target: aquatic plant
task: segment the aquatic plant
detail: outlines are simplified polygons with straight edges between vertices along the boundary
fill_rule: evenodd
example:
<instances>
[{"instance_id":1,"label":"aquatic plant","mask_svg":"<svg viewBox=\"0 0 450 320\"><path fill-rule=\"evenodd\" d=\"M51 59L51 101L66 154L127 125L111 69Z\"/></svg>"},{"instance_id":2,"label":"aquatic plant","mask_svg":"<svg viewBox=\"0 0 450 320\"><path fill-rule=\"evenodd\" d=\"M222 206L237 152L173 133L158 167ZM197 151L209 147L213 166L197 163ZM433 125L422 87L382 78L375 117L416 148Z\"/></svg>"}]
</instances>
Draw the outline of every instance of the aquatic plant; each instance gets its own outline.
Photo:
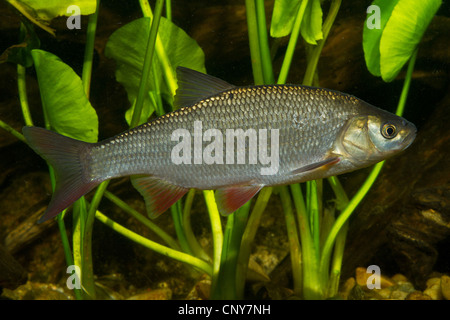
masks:
<instances>
[{"instance_id":1,"label":"aquatic plant","mask_svg":"<svg viewBox=\"0 0 450 320\"><path fill-rule=\"evenodd\" d=\"M190 224L191 206L195 193L192 189L185 198L171 207L177 238L173 238L159 226L107 190L108 182L101 183L89 204L83 197L74 204L72 242L68 238L64 221L66 210L56 218L60 229L68 265L80 266L82 289L74 291L78 299L96 298L91 247L94 218L98 220L124 236L154 251L183 262L209 275L212 279L211 298L218 299L243 298L245 281L252 244L269 198L277 192L280 196L285 216L290 249L295 294L306 299L320 299L336 296L338 287L347 228L348 218L371 187L384 163L379 163L374 168L356 194L350 200L336 176L327 180L335 194L335 207L324 211L323 180L277 188L264 188L259 194L253 207L248 203L227 218L224 231L212 190L203 191L210 222L214 248L212 256L206 254L194 235ZM146 0L140 0L143 17L120 28L111 36L106 46L105 54L117 62L116 78L126 89L131 106L124 116L131 128L145 121L155 112L158 116L164 114L163 102L171 106L177 85L174 69L181 65L205 72L204 55L197 43L171 21L171 0L165 1L167 17L162 17L164 1L157 0L154 13ZM19 94L25 125L33 125L26 96L25 68L34 65L39 84L46 127L65 135L89 142L98 141L98 118L89 100L94 40L100 1L79 1L61 2L35 1L34 11L25 1L9 1L34 23L48 31L53 32L45 22L61 14L70 5L80 6L82 14L90 14L87 33L83 70L81 78L66 64L53 54L39 49L39 42L30 23L25 20L21 28L21 38L26 45L8 49L7 61L17 63ZM290 36L283 62L276 81L271 59L264 4L262 0L246 0L247 19L254 80L255 84L285 83L298 41L302 38L306 42L307 62L303 85L318 85L317 67L322 49L341 5L341 0L332 0L324 22L320 0L275 1L269 34L273 38ZM387 81L393 81L405 63L409 61L403 89L397 110L399 116L403 113L419 41L442 1L434 0L417 2L405 0L389 1L380 0L373 3L381 8L381 29L369 29L365 22L363 46L369 71ZM97 209L104 196L156 233L165 244L160 244L145 238L119 224ZM0 126L24 142L23 136L5 123L0 121ZM38 13L43 6L51 14L44 19ZM407 16L407 22L421 28L403 28ZM54 185L54 174L49 166L51 177Z\"/></svg>"}]
</instances>

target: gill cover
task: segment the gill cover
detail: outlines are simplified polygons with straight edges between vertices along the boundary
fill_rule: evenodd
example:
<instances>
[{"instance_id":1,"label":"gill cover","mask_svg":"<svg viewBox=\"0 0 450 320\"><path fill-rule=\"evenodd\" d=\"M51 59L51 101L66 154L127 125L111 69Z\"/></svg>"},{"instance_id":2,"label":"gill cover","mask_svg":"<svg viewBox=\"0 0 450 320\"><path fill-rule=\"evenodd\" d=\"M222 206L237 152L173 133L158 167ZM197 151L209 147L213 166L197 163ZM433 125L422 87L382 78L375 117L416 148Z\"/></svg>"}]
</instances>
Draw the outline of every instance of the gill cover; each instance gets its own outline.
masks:
<instances>
[{"instance_id":1,"label":"gill cover","mask_svg":"<svg viewBox=\"0 0 450 320\"><path fill-rule=\"evenodd\" d=\"M350 119L345 129L341 143L343 151L348 156L357 161L368 163L380 161L399 151L407 148L415 138L416 130L415 126L411 123L400 117L393 115L385 116L381 111L379 115L358 116Z\"/></svg>"}]
</instances>

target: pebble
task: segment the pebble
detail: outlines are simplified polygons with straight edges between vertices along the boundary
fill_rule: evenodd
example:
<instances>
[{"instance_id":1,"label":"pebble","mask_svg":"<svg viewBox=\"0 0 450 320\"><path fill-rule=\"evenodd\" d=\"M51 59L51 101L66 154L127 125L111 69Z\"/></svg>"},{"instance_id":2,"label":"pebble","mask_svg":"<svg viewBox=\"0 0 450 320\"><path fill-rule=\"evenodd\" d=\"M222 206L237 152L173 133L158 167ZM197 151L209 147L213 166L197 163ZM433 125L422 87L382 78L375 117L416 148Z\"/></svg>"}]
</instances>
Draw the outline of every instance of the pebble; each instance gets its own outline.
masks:
<instances>
[{"instance_id":1,"label":"pebble","mask_svg":"<svg viewBox=\"0 0 450 320\"><path fill-rule=\"evenodd\" d=\"M428 279L426 283L427 287L424 291L423 293L429 296L434 300L442 300L443 297L441 289L441 279L436 277L437 278L432 278Z\"/></svg>"},{"instance_id":2,"label":"pebble","mask_svg":"<svg viewBox=\"0 0 450 320\"><path fill-rule=\"evenodd\" d=\"M430 296L426 295L420 291L415 291L411 293L406 297L406 300L432 300Z\"/></svg>"},{"instance_id":3,"label":"pebble","mask_svg":"<svg viewBox=\"0 0 450 320\"><path fill-rule=\"evenodd\" d=\"M385 276L381 275L380 281L381 289L369 289L367 285L367 281L372 274L366 272L366 268L360 268L355 269L355 278L350 278L341 286L340 296L344 299L365 299L380 299L403 300L441 300L443 299L450 300L450 275L433 274L431 278L426 281L426 289L422 292L415 289L413 284L403 274L397 274L389 278Z\"/></svg>"},{"instance_id":4,"label":"pebble","mask_svg":"<svg viewBox=\"0 0 450 320\"><path fill-rule=\"evenodd\" d=\"M358 267L355 272L356 276L356 280L357 284L363 287L367 287L367 280L374 274L370 273L367 273L367 269L362 267ZM389 287L395 284L392 280L382 275L380 277L380 284L381 288L384 288Z\"/></svg>"},{"instance_id":5,"label":"pebble","mask_svg":"<svg viewBox=\"0 0 450 320\"><path fill-rule=\"evenodd\" d=\"M171 300L172 296L172 292L170 289L166 288L162 288L160 289L148 290L128 298L127 300Z\"/></svg>"},{"instance_id":6,"label":"pebble","mask_svg":"<svg viewBox=\"0 0 450 320\"><path fill-rule=\"evenodd\" d=\"M341 289L339 293L339 295L342 299L347 300L350 293L353 287L355 287L356 281L354 277L349 277L341 287Z\"/></svg>"},{"instance_id":7,"label":"pebble","mask_svg":"<svg viewBox=\"0 0 450 320\"><path fill-rule=\"evenodd\" d=\"M378 290L378 295L383 299L390 299L391 297L392 292L392 288L385 288Z\"/></svg>"},{"instance_id":8,"label":"pebble","mask_svg":"<svg viewBox=\"0 0 450 320\"><path fill-rule=\"evenodd\" d=\"M450 277L446 275L443 275L441 278L441 289L443 297L447 300L450 300Z\"/></svg>"},{"instance_id":9,"label":"pebble","mask_svg":"<svg viewBox=\"0 0 450 320\"><path fill-rule=\"evenodd\" d=\"M405 300L409 293L398 289L393 291L392 292L390 299L395 300Z\"/></svg>"}]
</instances>

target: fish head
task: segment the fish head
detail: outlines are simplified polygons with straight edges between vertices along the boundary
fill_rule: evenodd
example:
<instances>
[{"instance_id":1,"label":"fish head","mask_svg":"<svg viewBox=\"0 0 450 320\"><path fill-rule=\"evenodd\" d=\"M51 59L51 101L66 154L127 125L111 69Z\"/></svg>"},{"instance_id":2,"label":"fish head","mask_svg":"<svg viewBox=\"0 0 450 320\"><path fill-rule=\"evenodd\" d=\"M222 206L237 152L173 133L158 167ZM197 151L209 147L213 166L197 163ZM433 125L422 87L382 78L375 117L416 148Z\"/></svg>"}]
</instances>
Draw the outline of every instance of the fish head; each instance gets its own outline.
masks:
<instances>
[{"instance_id":1,"label":"fish head","mask_svg":"<svg viewBox=\"0 0 450 320\"><path fill-rule=\"evenodd\" d=\"M370 165L388 158L404 150L414 141L416 134L416 128L414 124L400 117L385 111L373 107L370 114L362 115L358 115L348 120L348 121L342 132L338 146L339 153L356 166L361 167Z\"/></svg>"}]
</instances>

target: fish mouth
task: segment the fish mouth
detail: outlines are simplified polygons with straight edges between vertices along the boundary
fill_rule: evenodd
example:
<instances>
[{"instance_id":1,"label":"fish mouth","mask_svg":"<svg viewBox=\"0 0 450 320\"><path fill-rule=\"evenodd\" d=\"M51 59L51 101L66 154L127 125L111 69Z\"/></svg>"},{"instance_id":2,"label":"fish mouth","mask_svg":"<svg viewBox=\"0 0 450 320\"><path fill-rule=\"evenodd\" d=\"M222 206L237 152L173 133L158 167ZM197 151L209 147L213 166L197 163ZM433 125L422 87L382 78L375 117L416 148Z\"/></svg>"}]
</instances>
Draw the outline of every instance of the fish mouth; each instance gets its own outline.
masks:
<instances>
[{"instance_id":1,"label":"fish mouth","mask_svg":"<svg viewBox=\"0 0 450 320\"><path fill-rule=\"evenodd\" d=\"M408 132L404 140L403 148L402 148L403 150L406 149L412 144L416 137L417 133L417 129L415 125L411 123L408 123L408 125L405 131Z\"/></svg>"}]
</instances>

